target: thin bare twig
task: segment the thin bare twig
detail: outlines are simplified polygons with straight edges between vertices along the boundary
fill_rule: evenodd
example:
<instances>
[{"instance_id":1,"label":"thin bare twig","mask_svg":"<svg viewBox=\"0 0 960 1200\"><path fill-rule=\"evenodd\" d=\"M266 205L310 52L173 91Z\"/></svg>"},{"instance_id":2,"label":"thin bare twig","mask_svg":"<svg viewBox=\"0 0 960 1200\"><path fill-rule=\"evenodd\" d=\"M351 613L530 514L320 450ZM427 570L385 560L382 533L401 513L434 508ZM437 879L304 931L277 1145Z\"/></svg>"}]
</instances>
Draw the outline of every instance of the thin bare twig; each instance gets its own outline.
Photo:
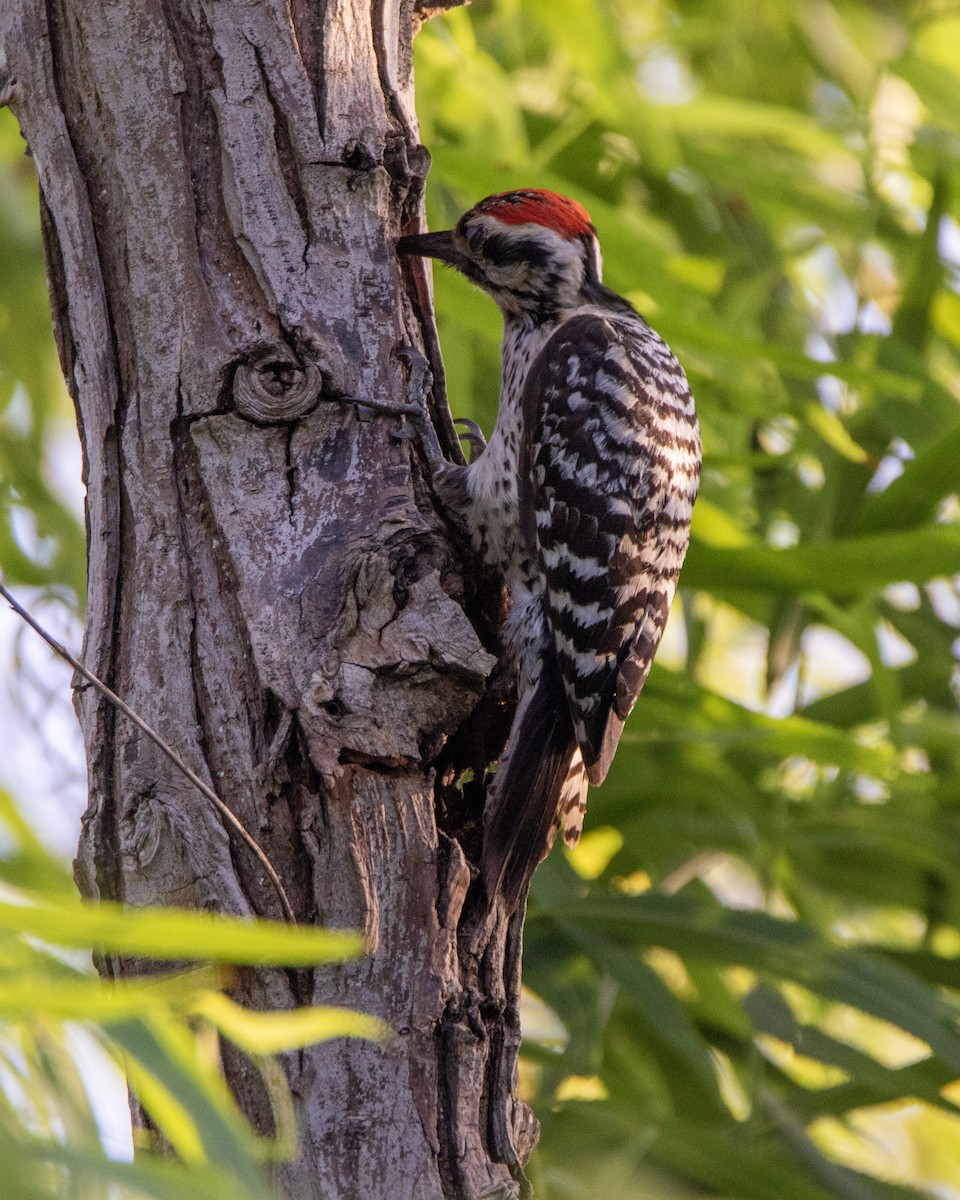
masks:
<instances>
[{"instance_id":1,"label":"thin bare twig","mask_svg":"<svg viewBox=\"0 0 960 1200\"><path fill-rule=\"evenodd\" d=\"M279 877L265 852L234 813L219 797L183 760L160 735L123 700L40 625L26 609L22 607L1 581L0 593L14 611L65 661L149 737L152 741L221 814L227 823L246 844L257 858L273 884L287 920L292 926L297 924L293 911Z\"/></svg>"}]
</instances>

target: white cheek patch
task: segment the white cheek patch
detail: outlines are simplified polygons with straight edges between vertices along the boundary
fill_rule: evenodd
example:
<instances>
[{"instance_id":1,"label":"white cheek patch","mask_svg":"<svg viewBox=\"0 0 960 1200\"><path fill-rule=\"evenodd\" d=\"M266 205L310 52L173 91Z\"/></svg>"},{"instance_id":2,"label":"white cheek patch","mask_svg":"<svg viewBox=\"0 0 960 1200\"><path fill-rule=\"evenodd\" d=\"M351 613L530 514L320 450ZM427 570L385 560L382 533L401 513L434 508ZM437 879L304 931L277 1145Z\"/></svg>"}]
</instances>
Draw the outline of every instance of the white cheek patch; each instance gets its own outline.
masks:
<instances>
[{"instance_id":1,"label":"white cheek patch","mask_svg":"<svg viewBox=\"0 0 960 1200\"><path fill-rule=\"evenodd\" d=\"M591 241L593 261L595 267L597 280L602 280L602 256L599 242L597 238L593 237Z\"/></svg>"}]
</instances>

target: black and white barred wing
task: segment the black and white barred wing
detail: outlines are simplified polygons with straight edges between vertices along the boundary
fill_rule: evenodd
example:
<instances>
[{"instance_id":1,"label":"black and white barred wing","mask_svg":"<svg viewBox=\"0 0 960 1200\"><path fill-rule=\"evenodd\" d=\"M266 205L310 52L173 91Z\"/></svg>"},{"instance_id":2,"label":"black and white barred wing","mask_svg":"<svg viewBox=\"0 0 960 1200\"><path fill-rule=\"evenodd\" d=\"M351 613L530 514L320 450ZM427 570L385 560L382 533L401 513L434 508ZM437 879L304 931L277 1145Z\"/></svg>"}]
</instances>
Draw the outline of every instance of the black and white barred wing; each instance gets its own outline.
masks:
<instances>
[{"instance_id":1,"label":"black and white barred wing","mask_svg":"<svg viewBox=\"0 0 960 1200\"><path fill-rule=\"evenodd\" d=\"M524 399L525 443L521 516L529 544L537 553L545 585L545 616L588 780L600 784L609 769L623 726L643 686L662 634L688 543L690 518L699 478L699 434L687 380L669 348L639 317L582 315L565 322L542 350L527 382Z\"/></svg>"}]
</instances>

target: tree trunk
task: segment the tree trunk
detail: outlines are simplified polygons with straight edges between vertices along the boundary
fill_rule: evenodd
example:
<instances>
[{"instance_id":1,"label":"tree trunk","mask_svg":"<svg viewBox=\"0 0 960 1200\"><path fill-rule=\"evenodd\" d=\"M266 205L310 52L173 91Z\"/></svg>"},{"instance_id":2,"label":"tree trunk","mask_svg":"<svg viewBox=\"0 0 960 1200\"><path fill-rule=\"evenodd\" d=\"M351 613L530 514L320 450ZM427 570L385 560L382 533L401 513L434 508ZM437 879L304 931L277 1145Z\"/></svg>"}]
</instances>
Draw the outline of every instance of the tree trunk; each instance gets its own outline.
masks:
<instances>
[{"instance_id":1,"label":"tree trunk","mask_svg":"<svg viewBox=\"0 0 960 1200\"><path fill-rule=\"evenodd\" d=\"M420 227L426 155L416 140L410 42L426 6L406 0L153 0L8 0L0 13L0 89L19 119L38 168L54 319L64 371L76 403L88 490L89 588L85 662L110 683L208 780L267 851L302 922L365 929L370 953L359 962L312 972L249 971L235 993L260 1009L333 1002L382 1016L396 1035L388 1045L338 1040L283 1058L301 1124L298 1158L275 1169L287 1197L381 1200L519 1196L527 1191L521 1168L536 1138L536 1122L515 1098L521 915L477 941L477 859L483 778L509 705L481 700L495 661L495 635L472 615L497 606L497 584L474 584L433 505L415 445L399 439L396 419L361 419L343 397L406 400L405 343L434 346L428 282L417 265L400 270L394 240ZM91 781L76 870L83 893L136 905L173 904L280 917L277 899L261 867L184 777L91 690L77 692ZM225 1050L228 1081L257 1130L271 1131L270 1104L258 1074ZM442 395L433 402L448 452L458 453ZM468 766L477 773L473 786L453 786ZM101 968L118 975L134 967L113 959Z\"/></svg>"}]
</instances>

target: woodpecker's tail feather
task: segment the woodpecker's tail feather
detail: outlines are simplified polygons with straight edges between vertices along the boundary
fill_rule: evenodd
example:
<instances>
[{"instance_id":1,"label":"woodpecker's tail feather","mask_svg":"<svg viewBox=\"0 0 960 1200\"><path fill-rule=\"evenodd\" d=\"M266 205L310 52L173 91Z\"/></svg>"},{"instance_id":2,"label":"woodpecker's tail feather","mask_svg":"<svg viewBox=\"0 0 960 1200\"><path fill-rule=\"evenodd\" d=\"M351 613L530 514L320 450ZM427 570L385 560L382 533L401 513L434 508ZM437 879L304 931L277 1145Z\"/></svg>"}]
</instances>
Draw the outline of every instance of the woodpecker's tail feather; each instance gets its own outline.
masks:
<instances>
[{"instance_id":1,"label":"woodpecker's tail feather","mask_svg":"<svg viewBox=\"0 0 960 1200\"><path fill-rule=\"evenodd\" d=\"M488 901L492 906L498 895L504 897L508 913L515 909L536 867L551 848L562 810L565 814L570 800L578 812L586 781L567 705L558 679L553 687L546 673L521 702L512 726L511 735L488 794L482 862L482 874ZM580 761L573 792L568 784L574 757Z\"/></svg>"},{"instance_id":2,"label":"woodpecker's tail feather","mask_svg":"<svg viewBox=\"0 0 960 1200\"><path fill-rule=\"evenodd\" d=\"M562 787L558 813L558 824L565 843L572 848L576 846L581 836L589 781L584 761L580 749L576 747L572 756L566 779Z\"/></svg>"}]
</instances>

